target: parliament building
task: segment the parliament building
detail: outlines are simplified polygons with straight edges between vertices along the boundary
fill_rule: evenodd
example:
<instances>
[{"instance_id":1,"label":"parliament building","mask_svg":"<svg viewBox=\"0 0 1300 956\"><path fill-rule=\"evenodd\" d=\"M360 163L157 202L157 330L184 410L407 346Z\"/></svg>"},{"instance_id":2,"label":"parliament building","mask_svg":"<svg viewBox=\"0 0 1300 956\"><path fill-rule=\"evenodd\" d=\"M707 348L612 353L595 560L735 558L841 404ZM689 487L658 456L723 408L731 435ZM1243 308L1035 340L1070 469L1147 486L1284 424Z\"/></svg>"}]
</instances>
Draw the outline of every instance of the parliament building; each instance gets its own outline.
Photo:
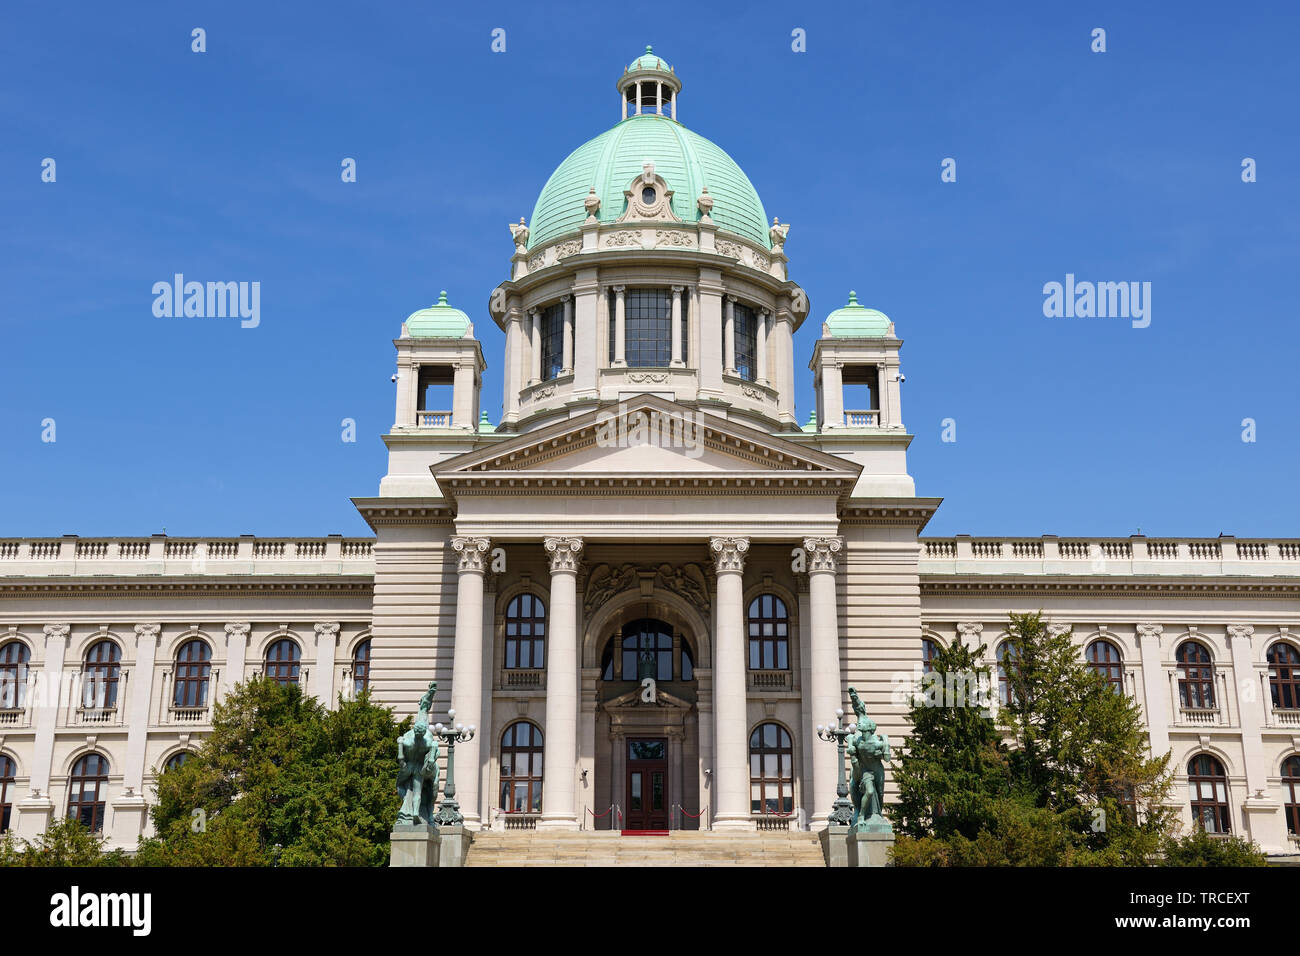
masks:
<instances>
[{"instance_id":1,"label":"parliament building","mask_svg":"<svg viewBox=\"0 0 1300 956\"><path fill-rule=\"evenodd\" d=\"M569 153L544 183L529 217L509 226L513 246L504 280L467 314L464 289L393 323L397 400L378 492L351 499L374 533L371 538L145 537L0 538L0 825L30 839L67 814L102 829L110 845L131 848L150 827L147 811L157 776L186 757L210 729L214 701L253 674L297 684L326 703L368 687L375 701L410 715L431 678L439 682L432 717L475 726L475 738L456 747L457 796L471 830L819 830L836 795L836 748L816 737L856 689L885 734L906 738L906 691L939 644L983 645L996 675L1010 612L1041 611L1108 680L1140 704L1155 753L1170 751L1184 826L1248 836L1274 857L1297 853L1300 813L1300 539L923 536L942 499L917 496L909 468L900 358L905 328L845 291L839 307L814 310L787 255L798 245L727 152L680 121L681 79L651 48L624 68L601 114L613 125ZM473 326L490 321L505 332L500 420L491 422L479 389L488 362ZM816 408L795 409L797 361L812 373ZM810 321L818 332L811 354L795 356L794 333Z\"/></svg>"}]
</instances>

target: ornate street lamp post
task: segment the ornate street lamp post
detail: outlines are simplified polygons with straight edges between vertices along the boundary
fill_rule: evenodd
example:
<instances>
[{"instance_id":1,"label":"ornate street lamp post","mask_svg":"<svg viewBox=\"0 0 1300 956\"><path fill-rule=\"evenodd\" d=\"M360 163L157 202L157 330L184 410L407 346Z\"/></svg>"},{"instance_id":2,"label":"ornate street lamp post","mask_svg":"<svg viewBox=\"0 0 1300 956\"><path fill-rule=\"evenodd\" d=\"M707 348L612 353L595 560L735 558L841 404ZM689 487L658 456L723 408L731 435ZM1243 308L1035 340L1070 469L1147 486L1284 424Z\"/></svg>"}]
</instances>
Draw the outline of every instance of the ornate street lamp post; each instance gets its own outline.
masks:
<instances>
[{"instance_id":1,"label":"ornate street lamp post","mask_svg":"<svg viewBox=\"0 0 1300 956\"><path fill-rule=\"evenodd\" d=\"M454 826L463 823L463 819L458 802L455 798L456 789L454 779L454 752L456 743L470 741L475 735L476 729L474 725L454 724L445 726L439 722L433 728L434 733L445 742L447 749L447 771L442 800L433 821L436 826ZM454 721L455 709L448 709L449 721Z\"/></svg>"},{"instance_id":2,"label":"ornate street lamp post","mask_svg":"<svg viewBox=\"0 0 1300 956\"><path fill-rule=\"evenodd\" d=\"M837 709L833 723L826 725L816 725L817 736L824 741L836 743L838 755L839 778L837 785L837 797L828 818L828 824L848 826L852 823L853 807L848 798L849 788L846 778L845 763L845 739L858 731L855 722L846 728L840 727L840 721L844 714L843 709Z\"/></svg>"}]
</instances>

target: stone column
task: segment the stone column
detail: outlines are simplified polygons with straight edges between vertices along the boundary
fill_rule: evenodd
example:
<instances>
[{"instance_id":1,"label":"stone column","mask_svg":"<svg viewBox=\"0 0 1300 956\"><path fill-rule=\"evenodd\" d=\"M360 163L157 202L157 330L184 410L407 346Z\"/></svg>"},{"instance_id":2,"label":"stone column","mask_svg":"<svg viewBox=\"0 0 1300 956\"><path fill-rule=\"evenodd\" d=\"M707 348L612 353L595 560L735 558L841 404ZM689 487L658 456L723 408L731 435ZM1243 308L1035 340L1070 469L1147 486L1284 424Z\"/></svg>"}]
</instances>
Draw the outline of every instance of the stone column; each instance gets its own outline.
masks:
<instances>
[{"instance_id":1,"label":"stone column","mask_svg":"<svg viewBox=\"0 0 1300 956\"><path fill-rule=\"evenodd\" d=\"M594 270L582 270L573 286L574 302L573 372L574 376L573 395L574 399L593 398L597 395L597 370L605 365L608 350L607 327L603 327L602 316L606 309L602 301L605 296L595 280ZM605 338L601 338L600 332L605 332Z\"/></svg>"},{"instance_id":2,"label":"stone column","mask_svg":"<svg viewBox=\"0 0 1300 956\"><path fill-rule=\"evenodd\" d=\"M763 311L758 314L756 323L755 380L758 384L768 385L767 360L767 326L769 315L768 311Z\"/></svg>"},{"instance_id":3,"label":"stone column","mask_svg":"<svg viewBox=\"0 0 1300 956\"><path fill-rule=\"evenodd\" d=\"M843 539L839 537L808 537L803 544L808 563L811 661L810 674L810 709L814 723L827 722L843 703L838 632L838 608L836 580L837 554L842 549ZM823 828L835 798L838 779L837 749L828 745L813 747L813 808L812 825L818 829Z\"/></svg>"},{"instance_id":4,"label":"stone column","mask_svg":"<svg viewBox=\"0 0 1300 956\"><path fill-rule=\"evenodd\" d=\"M671 119L676 120L676 89L672 89L670 92Z\"/></svg>"},{"instance_id":5,"label":"stone column","mask_svg":"<svg viewBox=\"0 0 1300 956\"><path fill-rule=\"evenodd\" d=\"M750 539L743 537L713 537L710 544L716 567L717 615L714 678L714 802L713 829L753 830L754 826L749 807L748 735L745 645L744 636L743 570Z\"/></svg>"},{"instance_id":6,"label":"stone column","mask_svg":"<svg viewBox=\"0 0 1300 956\"><path fill-rule=\"evenodd\" d=\"M625 344L625 285L613 286L616 297L615 326L615 352L613 366L618 367L626 367Z\"/></svg>"},{"instance_id":7,"label":"stone column","mask_svg":"<svg viewBox=\"0 0 1300 956\"><path fill-rule=\"evenodd\" d=\"M820 378L821 403L825 420L819 423L822 429L844 427L844 421L842 371L839 363L831 359L824 359L821 365Z\"/></svg>"},{"instance_id":8,"label":"stone column","mask_svg":"<svg viewBox=\"0 0 1300 956\"><path fill-rule=\"evenodd\" d=\"M684 363L682 359L682 338L681 329L683 286L672 286L671 337L671 367L682 367Z\"/></svg>"},{"instance_id":9,"label":"stone column","mask_svg":"<svg viewBox=\"0 0 1300 956\"><path fill-rule=\"evenodd\" d=\"M494 723L493 690L495 673L494 648L495 643L498 575L489 570L484 572L484 595L481 633L486 636L482 642L481 685L482 710L477 736L481 739L478 772L480 785L479 794L479 809L483 829L491 829L493 821L491 811L495 803L491 778L491 755L498 732ZM465 766L465 772L472 773L476 768Z\"/></svg>"},{"instance_id":10,"label":"stone column","mask_svg":"<svg viewBox=\"0 0 1300 956\"><path fill-rule=\"evenodd\" d=\"M1272 771L1264 750L1262 736L1262 705L1252 651L1253 627L1249 625L1229 625L1227 629L1236 684L1247 791L1242 807L1244 820L1250 837L1270 852L1283 852L1287 847L1285 819L1268 778Z\"/></svg>"},{"instance_id":11,"label":"stone column","mask_svg":"<svg viewBox=\"0 0 1300 956\"><path fill-rule=\"evenodd\" d=\"M529 384L533 385L540 382L542 373L541 366L541 354L542 350L541 337L541 316L537 310L530 310L530 334L531 346L530 367L531 373Z\"/></svg>"},{"instance_id":12,"label":"stone column","mask_svg":"<svg viewBox=\"0 0 1300 956\"><path fill-rule=\"evenodd\" d=\"M550 556L551 577L549 630L547 641L546 690L543 768L543 812L538 824L539 829L577 830L578 826L575 787L577 760L578 684L578 659L576 577L583 541L576 537L547 537L543 545Z\"/></svg>"},{"instance_id":13,"label":"stone column","mask_svg":"<svg viewBox=\"0 0 1300 956\"><path fill-rule=\"evenodd\" d=\"M482 724L483 610L484 574L490 551L490 539L482 537L453 536L450 544L459 557L452 681L452 708L457 712L453 722L479 728ZM458 765L464 769L456 777L457 797L468 830L478 830L481 825L479 790L480 735L457 746Z\"/></svg>"},{"instance_id":14,"label":"stone column","mask_svg":"<svg viewBox=\"0 0 1300 956\"><path fill-rule=\"evenodd\" d=\"M804 812L803 822L806 827L810 824L817 809L813 789L814 774L813 765L813 755L818 745L824 743L813 736L812 729L820 722L824 723L828 717L817 718L812 711L812 669L811 618L809 584L807 576L799 576L796 581L798 604L798 643L800 666L801 706L802 732L799 739L800 805Z\"/></svg>"},{"instance_id":15,"label":"stone column","mask_svg":"<svg viewBox=\"0 0 1300 956\"><path fill-rule=\"evenodd\" d=\"M519 392L523 385L523 363L522 356L525 337L523 325L524 316L521 310L516 307L510 309L507 314L505 353L504 394L502 423L513 426L519 417Z\"/></svg>"},{"instance_id":16,"label":"stone column","mask_svg":"<svg viewBox=\"0 0 1300 956\"><path fill-rule=\"evenodd\" d=\"M732 375L736 375L735 348L735 329L734 306L736 300L734 296L728 295L725 297L724 330L724 369L726 373Z\"/></svg>"},{"instance_id":17,"label":"stone column","mask_svg":"<svg viewBox=\"0 0 1300 956\"><path fill-rule=\"evenodd\" d=\"M778 392L778 419L785 424L798 425L794 413L793 348L793 317L787 309L779 308L773 317L772 344L774 368L773 378Z\"/></svg>"},{"instance_id":18,"label":"stone column","mask_svg":"<svg viewBox=\"0 0 1300 956\"><path fill-rule=\"evenodd\" d=\"M637 81L635 85L636 87L636 110L635 108L636 115L640 115L642 111L641 81Z\"/></svg>"},{"instance_id":19,"label":"stone column","mask_svg":"<svg viewBox=\"0 0 1300 956\"><path fill-rule=\"evenodd\" d=\"M1169 719L1171 708L1177 706L1176 699L1166 701L1168 685L1165 680L1160 651L1160 637L1164 628L1160 624L1138 623L1137 628L1145 700L1143 709L1153 755L1160 756L1169 750Z\"/></svg>"},{"instance_id":20,"label":"stone column","mask_svg":"<svg viewBox=\"0 0 1300 956\"><path fill-rule=\"evenodd\" d=\"M137 636L133 685L131 689L126 757L123 769L122 791L113 801L112 843L134 848L145 825L147 806L143 793L149 717L156 652L161 628L158 623L137 624L134 629Z\"/></svg>"},{"instance_id":21,"label":"stone column","mask_svg":"<svg viewBox=\"0 0 1300 956\"><path fill-rule=\"evenodd\" d=\"M245 661L250 626L249 622L230 622L223 627L227 635L226 664L222 684L222 691L227 694L233 692L236 685L244 680ZM215 700L211 703L215 705Z\"/></svg>"},{"instance_id":22,"label":"stone column","mask_svg":"<svg viewBox=\"0 0 1300 956\"><path fill-rule=\"evenodd\" d=\"M55 730L61 703L61 692L64 682L63 670L70 629L68 624L46 624L43 629L45 637L44 657L39 683L28 699L27 706L34 710L35 733L31 763L29 796L18 803L18 836L30 840L45 832L49 825L54 807L50 797L50 788Z\"/></svg>"},{"instance_id":23,"label":"stone column","mask_svg":"<svg viewBox=\"0 0 1300 956\"><path fill-rule=\"evenodd\" d=\"M573 347L573 295L566 295L562 297L563 309L563 345L561 374L566 375L573 373L574 352Z\"/></svg>"},{"instance_id":24,"label":"stone column","mask_svg":"<svg viewBox=\"0 0 1300 956\"><path fill-rule=\"evenodd\" d=\"M314 676L312 692L322 704L328 708L333 708L335 703L334 688L334 674L337 643L340 626L338 622L314 623L317 645L316 672Z\"/></svg>"}]
</instances>

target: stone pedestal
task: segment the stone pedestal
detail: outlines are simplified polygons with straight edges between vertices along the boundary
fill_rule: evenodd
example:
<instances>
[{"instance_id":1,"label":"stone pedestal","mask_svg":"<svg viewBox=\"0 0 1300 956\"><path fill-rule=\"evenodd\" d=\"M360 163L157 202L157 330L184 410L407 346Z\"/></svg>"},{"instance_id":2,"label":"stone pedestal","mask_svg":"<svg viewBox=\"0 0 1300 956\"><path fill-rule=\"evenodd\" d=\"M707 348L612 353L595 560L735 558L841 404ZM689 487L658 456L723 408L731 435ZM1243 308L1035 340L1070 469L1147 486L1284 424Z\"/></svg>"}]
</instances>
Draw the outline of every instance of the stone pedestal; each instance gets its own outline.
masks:
<instances>
[{"instance_id":1,"label":"stone pedestal","mask_svg":"<svg viewBox=\"0 0 1300 956\"><path fill-rule=\"evenodd\" d=\"M472 832L468 830L462 825L444 826L439 828L439 840L440 844L439 855L434 865L442 867L464 867L472 839Z\"/></svg>"},{"instance_id":2,"label":"stone pedestal","mask_svg":"<svg viewBox=\"0 0 1300 956\"><path fill-rule=\"evenodd\" d=\"M825 861L828 867L843 868L851 865L850 860L849 842L852 834L849 826L832 824L825 827L819 835Z\"/></svg>"},{"instance_id":3,"label":"stone pedestal","mask_svg":"<svg viewBox=\"0 0 1300 956\"><path fill-rule=\"evenodd\" d=\"M848 867L880 867L890 865L889 853L896 840L892 829L886 830L861 831L850 833L848 841Z\"/></svg>"},{"instance_id":4,"label":"stone pedestal","mask_svg":"<svg viewBox=\"0 0 1300 956\"><path fill-rule=\"evenodd\" d=\"M390 867L435 867L439 865L440 853L440 843L438 827L422 824L397 824L390 835L391 846Z\"/></svg>"}]
</instances>

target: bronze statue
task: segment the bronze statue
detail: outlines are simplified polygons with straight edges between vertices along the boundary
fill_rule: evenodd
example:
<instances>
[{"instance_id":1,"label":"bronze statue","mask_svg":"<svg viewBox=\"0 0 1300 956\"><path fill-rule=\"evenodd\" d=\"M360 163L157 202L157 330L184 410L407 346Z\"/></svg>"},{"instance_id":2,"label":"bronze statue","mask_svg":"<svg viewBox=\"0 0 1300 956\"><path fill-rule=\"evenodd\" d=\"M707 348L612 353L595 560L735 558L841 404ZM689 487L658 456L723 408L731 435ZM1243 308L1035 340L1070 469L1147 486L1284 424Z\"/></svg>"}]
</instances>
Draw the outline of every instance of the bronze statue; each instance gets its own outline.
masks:
<instances>
[{"instance_id":1,"label":"bronze statue","mask_svg":"<svg viewBox=\"0 0 1300 956\"><path fill-rule=\"evenodd\" d=\"M857 831L880 830L893 830L883 815L884 761L891 758L890 748L887 736L877 733L877 724L867 716L865 706L853 687L849 687L849 693L856 719L856 731L847 738L846 743L851 762L851 776L850 789L854 810L853 827Z\"/></svg>"},{"instance_id":2,"label":"bronze statue","mask_svg":"<svg viewBox=\"0 0 1300 956\"><path fill-rule=\"evenodd\" d=\"M437 794L438 780L438 742L429 725L429 713L436 690L436 681L431 681L421 700L414 726L398 739L397 750L399 764L397 787L402 800L396 821L398 825L424 824L433 826L433 805Z\"/></svg>"}]
</instances>

